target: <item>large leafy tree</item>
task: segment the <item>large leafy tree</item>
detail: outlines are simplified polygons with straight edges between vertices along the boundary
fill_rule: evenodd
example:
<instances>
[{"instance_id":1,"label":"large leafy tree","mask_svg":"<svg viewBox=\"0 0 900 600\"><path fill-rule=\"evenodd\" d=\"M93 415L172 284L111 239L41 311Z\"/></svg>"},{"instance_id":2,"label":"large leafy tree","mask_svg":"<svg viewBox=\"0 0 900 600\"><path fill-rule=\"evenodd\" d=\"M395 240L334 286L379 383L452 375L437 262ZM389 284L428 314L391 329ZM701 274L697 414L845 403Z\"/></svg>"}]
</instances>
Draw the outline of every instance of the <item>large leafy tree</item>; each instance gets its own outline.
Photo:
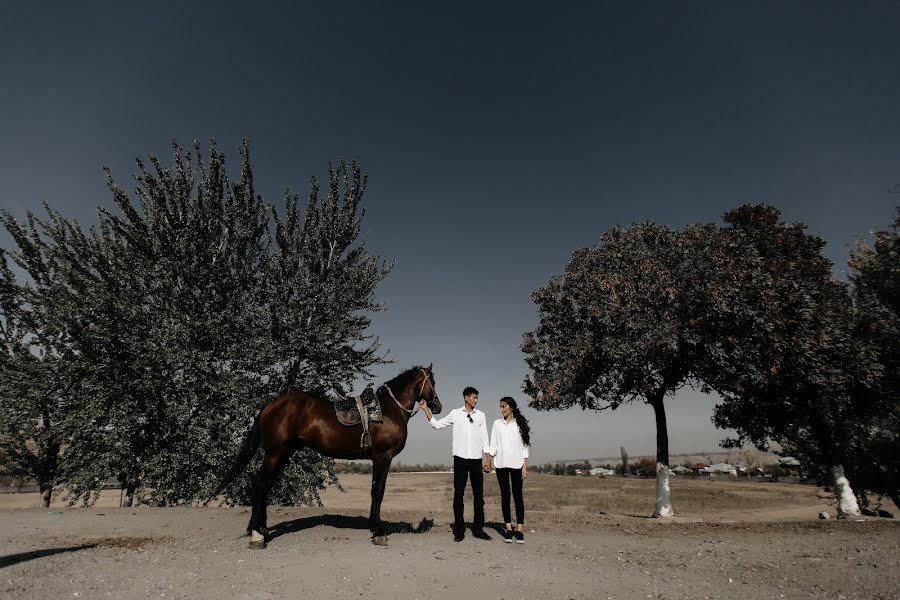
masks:
<instances>
[{"instance_id":1,"label":"large leafy tree","mask_svg":"<svg viewBox=\"0 0 900 600\"><path fill-rule=\"evenodd\" d=\"M41 305L39 298L25 296L4 254L0 250L0 336L3 346L0 356L0 474L13 479L37 481L40 490L43 507L49 507L53 486L62 479L59 465L60 443L62 436L59 421L61 400L64 392L59 371L62 365L56 352L55 336L51 330L40 327L41 316L35 313L34 301ZM47 282L54 277L48 269L47 257L38 253L27 258L43 279L38 284L40 290L37 295L47 292Z\"/></svg>"},{"instance_id":2,"label":"large leafy tree","mask_svg":"<svg viewBox=\"0 0 900 600\"><path fill-rule=\"evenodd\" d=\"M131 494L156 504L187 503L208 493L227 464L253 413L276 393L294 385L315 388L345 381L381 361L377 340L366 337L367 311L380 309L373 299L375 287L390 268L368 252L358 239L365 179L356 165L340 164L329 171L329 194L321 199L315 179L302 217L294 194L288 194L284 217L255 193L248 145L244 143L239 180L229 180L223 155L213 146L206 160L173 144L172 168L151 157L149 167L140 160L131 195L109 177L117 210L100 209L99 225L87 233L52 211L14 256L19 263L33 245L55 258L71 310L55 317L65 333L66 368L73 386L69 404L64 459L66 483L74 497L90 502L104 479L116 475ZM311 502L332 474L330 461L309 452L296 457L273 496L281 502ZM241 501L243 489L236 485L230 497Z\"/></svg>"},{"instance_id":3,"label":"large leafy tree","mask_svg":"<svg viewBox=\"0 0 900 600\"><path fill-rule=\"evenodd\" d=\"M873 340L861 334L847 285L833 277L831 264L821 253L825 241L807 233L802 225L780 223L780 213L772 207L747 205L726 214L722 240L730 250L731 272L737 274L730 286L720 288L725 302L744 308L730 317L738 336L724 339L723 360L712 365L704 380L721 394L723 401L715 408L714 421L718 426L736 429L737 438L727 441L728 446L750 442L763 449L773 440L814 468L824 467L834 481L839 516L860 514L844 469L855 424L871 418L873 406L868 390L879 376L880 368Z\"/></svg>"},{"instance_id":4,"label":"large leafy tree","mask_svg":"<svg viewBox=\"0 0 900 600\"><path fill-rule=\"evenodd\" d=\"M531 373L525 380L525 391L531 398L531 406L538 409L563 409L575 406L597 410L614 409L639 399L654 408L657 437L657 502L654 516L665 517L674 515L669 488L669 460L665 400L683 386L701 383L698 369L716 349L708 345L710 320L704 317L714 296L708 293L713 262L704 259L713 251L715 227L694 225L678 232L652 223L640 223L626 229L615 227L606 232L598 245L576 251L561 277L555 277L532 294L541 316L537 329L526 334L522 345Z\"/></svg>"},{"instance_id":5,"label":"large leafy tree","mask_svg":"<svg viewBox=\"0 0 900 600\"><path fill-rule=\"evenodd\" d=\"M853 270L850 278L856 311L855 335L874 346L875 359L880 368L872 382L865 386L858 386L854 391L872 409L862 418L854 419L846 461L848 473L857 487L858 495L865 504L870 504L866 491L888 496L900 507L900 396L897 392L900 387L900 209L892 224L885 230L876 232L873 246L862 242L851 255L849 263Z\"/></svg>"}]
</instances>

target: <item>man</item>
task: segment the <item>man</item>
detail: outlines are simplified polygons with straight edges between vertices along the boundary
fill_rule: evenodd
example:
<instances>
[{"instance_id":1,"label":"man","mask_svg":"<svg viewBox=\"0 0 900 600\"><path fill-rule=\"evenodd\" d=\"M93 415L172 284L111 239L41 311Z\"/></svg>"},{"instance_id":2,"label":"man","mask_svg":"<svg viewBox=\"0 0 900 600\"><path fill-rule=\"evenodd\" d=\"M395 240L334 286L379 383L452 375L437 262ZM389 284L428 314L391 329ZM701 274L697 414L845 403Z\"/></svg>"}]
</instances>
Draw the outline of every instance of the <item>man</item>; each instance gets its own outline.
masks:
<instances>
[{"instance_id":1,"label":"man","mask_svg":"<svg viewBox=\"0 0 900 600\"><path fill-rule=\"evenodd\" d=\"M447 416L440 420L434 420L431 412L424 401L419 403L433 429L439 430L452 425L452 451L454 459L454 498L453 502L454 516L454 541L459 542L464 538L463 498L467 479L470 478L474 501L473 537L484 540L492 539L484 530L483 471L482 456L489 456L490 450L485 414L475 408L478 401L478 390L472 387L466 387L463 391L464 405L451 411Z\"/></svg>"}]
</instances>

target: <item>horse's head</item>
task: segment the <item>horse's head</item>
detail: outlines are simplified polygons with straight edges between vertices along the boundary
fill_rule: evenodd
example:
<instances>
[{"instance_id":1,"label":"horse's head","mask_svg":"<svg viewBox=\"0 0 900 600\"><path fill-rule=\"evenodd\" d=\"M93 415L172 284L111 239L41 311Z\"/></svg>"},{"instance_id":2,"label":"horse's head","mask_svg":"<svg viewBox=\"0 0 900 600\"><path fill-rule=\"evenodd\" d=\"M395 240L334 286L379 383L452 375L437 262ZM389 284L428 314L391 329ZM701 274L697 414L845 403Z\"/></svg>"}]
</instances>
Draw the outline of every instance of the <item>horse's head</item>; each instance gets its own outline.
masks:
<instances>
[{"instance_id":1,"label":"horse's head","mask_svg":"<svg viewBox=\"0 0 900 600\"><path fill-rule=\"evenodd\" d=\"M439 414L442 409L442 405L437 394L432 369L432 364L420 370L416 384L417 395L416 404L421 400L425 400L426 404L434 414Z\"/></svg>"}]
</instances>

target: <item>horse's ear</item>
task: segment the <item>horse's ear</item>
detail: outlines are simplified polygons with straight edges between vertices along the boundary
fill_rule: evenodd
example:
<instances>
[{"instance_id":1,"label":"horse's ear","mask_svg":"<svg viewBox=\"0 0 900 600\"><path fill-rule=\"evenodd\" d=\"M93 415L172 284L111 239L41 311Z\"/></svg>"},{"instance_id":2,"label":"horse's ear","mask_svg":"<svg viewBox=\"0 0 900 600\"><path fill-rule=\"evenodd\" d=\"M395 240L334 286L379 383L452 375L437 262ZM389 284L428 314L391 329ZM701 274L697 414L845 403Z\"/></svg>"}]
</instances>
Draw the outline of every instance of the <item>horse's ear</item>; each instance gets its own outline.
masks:
<instances>
[{"instance_id":1,"label":"horse's ear","mask_svg":"<svg viewBox=\"0 0 900 600\"><path fill-rule=\"evenodd\" d=\"M428 363L430 364L426 367L425 371L430 374L432 371L432 369L433 363Z\"/></svg>"}]
</instances>

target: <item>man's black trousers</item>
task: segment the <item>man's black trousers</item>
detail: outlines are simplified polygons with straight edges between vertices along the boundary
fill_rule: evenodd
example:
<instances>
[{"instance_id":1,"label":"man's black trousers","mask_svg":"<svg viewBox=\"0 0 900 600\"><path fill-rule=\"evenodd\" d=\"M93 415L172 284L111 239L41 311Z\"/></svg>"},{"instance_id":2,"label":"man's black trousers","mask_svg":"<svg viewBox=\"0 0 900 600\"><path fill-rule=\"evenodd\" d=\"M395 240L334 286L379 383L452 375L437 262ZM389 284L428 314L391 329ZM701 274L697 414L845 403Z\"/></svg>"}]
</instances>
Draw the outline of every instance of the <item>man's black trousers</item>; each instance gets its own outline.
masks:
<instances>
[{"instance_id":1,"label":"man's black trousers","mask_svg":"<svg viewBox=\"0 0 900 600\"><path fill-rule=\"evenodd\" d=\"M454 516L454 531L461 532L464 528L464 518L463 499L467 478L471 478L471 483L474 502L474 508L473 531L483 530L484 523L483 474L482 459L463 459L454 455L454 498L453 502Z\"/></svg>"}]
</instances>

